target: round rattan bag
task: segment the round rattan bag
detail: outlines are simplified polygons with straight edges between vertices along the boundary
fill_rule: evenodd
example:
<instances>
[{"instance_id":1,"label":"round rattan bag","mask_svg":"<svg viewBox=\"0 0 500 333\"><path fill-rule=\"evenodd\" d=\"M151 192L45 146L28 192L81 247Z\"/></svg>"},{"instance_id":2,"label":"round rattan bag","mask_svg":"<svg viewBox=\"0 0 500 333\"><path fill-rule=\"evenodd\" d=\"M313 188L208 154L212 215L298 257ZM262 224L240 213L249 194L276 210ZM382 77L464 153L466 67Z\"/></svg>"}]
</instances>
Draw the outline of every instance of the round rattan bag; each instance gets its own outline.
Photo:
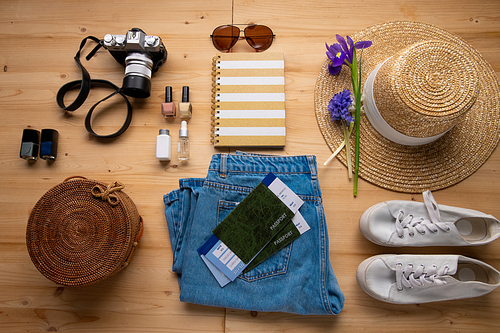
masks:
<instances>
[{"instance_id":1,"label":"round rattan bag","mask_svg":"<svg viewBox=\"0 0 500 333\"><path fill-rule=\"evenodd\" d=\"M142 234L143 228L142 220L133 201L122 190L125 186L117 181L108 185L81 177L70 177L45 193L34 206L29 218L26 237L28 252L36 268L46 277L56 283L67 286L84 286L101 281L113 275L127 266Z\"/></svg>"}]
</instances>

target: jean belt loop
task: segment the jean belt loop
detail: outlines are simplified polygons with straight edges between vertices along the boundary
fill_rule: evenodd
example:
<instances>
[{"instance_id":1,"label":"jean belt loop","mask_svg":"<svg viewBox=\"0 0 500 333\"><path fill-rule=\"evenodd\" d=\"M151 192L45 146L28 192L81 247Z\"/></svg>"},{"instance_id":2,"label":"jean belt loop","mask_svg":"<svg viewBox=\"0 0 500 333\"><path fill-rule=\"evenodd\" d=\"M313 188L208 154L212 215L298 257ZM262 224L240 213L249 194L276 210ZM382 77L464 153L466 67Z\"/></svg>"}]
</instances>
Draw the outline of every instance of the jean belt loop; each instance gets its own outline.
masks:
<instances>
[{"instance_id":1,"label":"jean belt loop","mask_svg":"<svg viewBox=\"0 0 500 333\"><path fill-rule=\"evenodd\" d=\"M227 161L228 155L226 154L221 154L220 165L219 171L221 179L222 178L226 178L227 176Z\"/></svg>"},{"instance_id":2,"label":"jean belt loop","mask_svg":"<svg viewBox=\"0 0 500 333\"><path fill-rule=\"evenodd\" d=\"M309 165L309 167L311 174L311 179L316 180L317 178L317 168L315 160L315 157L311 155L307 155L306 157Z\"/></svg>"}]
</instances>

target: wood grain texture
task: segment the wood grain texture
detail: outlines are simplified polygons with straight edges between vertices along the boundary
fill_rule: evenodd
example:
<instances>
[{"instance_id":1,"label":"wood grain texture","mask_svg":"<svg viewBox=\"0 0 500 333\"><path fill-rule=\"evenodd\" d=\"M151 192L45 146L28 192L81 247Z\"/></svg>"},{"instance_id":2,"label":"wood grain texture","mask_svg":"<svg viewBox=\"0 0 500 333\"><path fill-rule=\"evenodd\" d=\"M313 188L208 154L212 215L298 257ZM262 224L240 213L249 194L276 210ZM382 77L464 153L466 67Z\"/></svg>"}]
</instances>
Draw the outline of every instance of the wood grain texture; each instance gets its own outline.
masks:
<instances>
[{"instance_id":1,"label":"wood grain texture","mask_svg":"<svg viewBox=\"0 0 500 333\"><path fill-rule=\"evenodd\" d=\"M314 85L325 56L324 42L333 43L337 33L346 35L384 21L411 20L434 24L461 36L478 50L498 74L500 70L500 6L497 0L473 1L458 0L424 1L371 0L357 1L268 0L174 1L121 1L3 0L0 6L0 139L3 148L0 163L0 327L1 332L310 332L389 332L434 330L442 332L492 332L500 326L500 290L483 297L459 301L400 306L379 302L366 295L357 285L355 275L358 264L367 257L383 253L455 253L477 258L500 269L500 241L474 248L384 248L370 243L359 233L358 222L363 210L380 201L397 199L422 201L421 196L388 191L361 180L357 198L352 198L352 183L348 180L345 167L335 159L326 167L322 165L331 153L319 130L314 113ZM258 313L180 303L177 276L171 271L172 255L163 209L162 195L178 187L178 178L204 177L211 154L218 152L234 152L234 149L214 149L210 142L211 78L212 56L216 53L209 36L215 26L232 22L265 24L273 28L276 38L270 50L285 53L287 143L285 149L256 149L251 151L288 155L315 154L318 160L319 175L328 227L331 263L347 300L343 312L335 317L302 316L280 313ZM48 189L74 174L105 182L119 180L126 185L125 191L134 201L145 222L145 232L138 250L128 268L102 283L82 288L62 288L45 279L31 263L25 244L26 224L31 208ZM152 78L152 97L142 101L135 99L132 125L123 136L108 142L89 137L83 125L87 109L108 92L100 89L92 90L86 104L72 115L67 115L58 108L55 99L57 91L64 83L81 78L73 59L81 39L90 34L101 38L107 33L124 33L132 27L140 27L148 33L161 36L168 50L168 61ZM474 174L457 185L434 193L438 203L475 209L500 217L500 150L496 149L486 163ZM160 128L171 129L173 149L177 144L180 119L166 120L159 114L166 84L173 86L173 101L180 101L182 85L190 85L190 99L193 105L193 117L190 121L191 159L186 163L159 163L155 157L155 140ZM60 133L58 157L52 165L42 160L30 164L18 157L22 130L28 128L56 128ZM120 85L124 70L104 49L89 61L83 61L93 78L106 79ZM94 117L95 131L111 132L119 128L124 118L124 107L119 101ZM234 48L233 52L253 52L241 39Z\"/></svg>"}]
</instances>

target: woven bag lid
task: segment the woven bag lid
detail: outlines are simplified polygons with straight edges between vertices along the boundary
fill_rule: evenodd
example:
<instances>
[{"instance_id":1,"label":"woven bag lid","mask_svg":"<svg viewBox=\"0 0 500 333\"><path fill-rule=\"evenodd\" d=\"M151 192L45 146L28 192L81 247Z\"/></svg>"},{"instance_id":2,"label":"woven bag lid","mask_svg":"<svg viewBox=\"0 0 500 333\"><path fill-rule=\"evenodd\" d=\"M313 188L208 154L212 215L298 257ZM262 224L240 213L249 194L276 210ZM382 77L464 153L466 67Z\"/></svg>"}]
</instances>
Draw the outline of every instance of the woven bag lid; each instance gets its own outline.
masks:
<instances>
[{"instance_id":1,"label":"woven bag lid","mask_svg":"<svg viewBox=\"0 0 500 333\"><path fill-rule=\"evenodd\" d=\"M67 286L79 286L88 285L106 279L127 266L142 234L142 220L133 201L122 190L125 186L117 181L108 185L92 180L72 177L57 185L45 193L35 205L28 220L26 237L28 252L36 268L46 277L56 283Z\"/></svg>"}]
</instances>

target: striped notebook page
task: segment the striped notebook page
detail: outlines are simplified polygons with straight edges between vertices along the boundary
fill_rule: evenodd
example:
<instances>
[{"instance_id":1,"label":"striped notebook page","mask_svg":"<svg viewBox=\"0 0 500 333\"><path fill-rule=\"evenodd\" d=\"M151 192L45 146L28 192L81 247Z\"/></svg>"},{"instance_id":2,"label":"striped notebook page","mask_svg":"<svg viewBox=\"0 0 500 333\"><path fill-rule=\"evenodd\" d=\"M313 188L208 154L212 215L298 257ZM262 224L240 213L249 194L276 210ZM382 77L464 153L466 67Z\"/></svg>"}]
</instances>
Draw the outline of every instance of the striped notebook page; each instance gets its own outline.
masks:
<instances>
[{"instance_id":1,"label":"striped notebook page","mask_svg":"<svg viewBox=\"0 0 500 333\"><path fill-rule=\"evenodd\" d=\"M285 115L284 57L282 53L225 53L215 55L213 62L214 90L213 113L213 141L215 147L241 146L284 147L286 134Z\"/></svg>"}]
</instances>

